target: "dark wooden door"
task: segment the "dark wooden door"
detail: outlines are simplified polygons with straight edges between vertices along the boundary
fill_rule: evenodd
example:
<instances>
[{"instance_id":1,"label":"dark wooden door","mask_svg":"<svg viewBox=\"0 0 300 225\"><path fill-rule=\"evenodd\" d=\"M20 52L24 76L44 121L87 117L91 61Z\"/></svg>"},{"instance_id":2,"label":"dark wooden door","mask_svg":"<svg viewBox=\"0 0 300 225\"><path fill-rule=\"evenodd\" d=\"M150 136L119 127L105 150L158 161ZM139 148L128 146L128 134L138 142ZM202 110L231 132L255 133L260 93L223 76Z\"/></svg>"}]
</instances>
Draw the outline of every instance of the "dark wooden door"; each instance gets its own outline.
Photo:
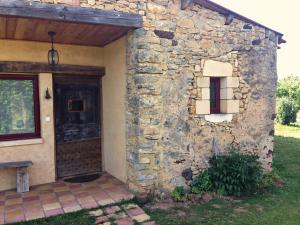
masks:
<instances>
[{"instance_id":1,"label":"dark wooden door","mask_svg":"<svg viewBox=\"0 0 300 225\"><path fill-rule=\"evenodd\" d=\"M101 145L100 112L100 82L99 78L93 77L88 77L58 76L54 78L55 96L55 119L56 141L56 163L57 177L60 178L92 173L101 172Z\"/></svg>"}]
</instances>

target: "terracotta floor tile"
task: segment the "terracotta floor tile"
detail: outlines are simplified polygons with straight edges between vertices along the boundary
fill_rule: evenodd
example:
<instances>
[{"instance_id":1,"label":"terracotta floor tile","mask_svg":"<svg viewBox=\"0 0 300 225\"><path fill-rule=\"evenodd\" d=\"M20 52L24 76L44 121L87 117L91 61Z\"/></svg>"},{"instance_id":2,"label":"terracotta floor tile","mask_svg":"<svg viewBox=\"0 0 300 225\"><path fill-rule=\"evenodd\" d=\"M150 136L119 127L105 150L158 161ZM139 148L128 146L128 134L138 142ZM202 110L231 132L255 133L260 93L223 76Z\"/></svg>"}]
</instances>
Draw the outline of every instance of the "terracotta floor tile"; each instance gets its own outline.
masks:
<instances>
[{"instance_id":1,"label":"terracotta floor tile","mask_svg":"<svg viewBox=\"0 0 300 225\"><path fill-rule=\"evenodd\" d=\"M86 196L88 197L82 197L77 199L80 204L82 204L90 202L94 202L95 200L90 196Z\"/></svg>"},{"instance_id":2,"label":"terracotta floor tile","mask_svg":"<svg viewBox=\"0 0 300 225\"><path fill-rule=\"evenodd\" d=\"M115 184L113 184L109 182L105 183L104 183L99 186L103 189L109 189L115 186L113 185Z\"/></svg>"},{"instance_id":3,"label":"terracotta floor tile","mask_svg":"<svg viewBox=\"0 0 300 225\"><path fill-rule=\"evenodd\" d=\"M49 191L53 189L53 185L51 184L45 184L47 185L43 185L37 186L36 190L41 192L42 191Z\"/></svg>"},{"instance_id":4,"label":"terracotta floor tile","mask_svg":"<svg viewBox=\"0 0 300 225\"><path fill-rule=\"evenodd\" d=\"M82 209L79 205L76 206L63 208L64 212L67 213L74 212L78 211Z\"/></svg>"},{"instance_id":5,"label":"terracotta floor tile","mask_svg":"<svg viewBox=\"0 0 300 225\"><path fill-rule=\"evenodd\" d=\"M23 198L35 196L38 196L39 194L39 192L35 191L28 191L30 192L23 193Z\"/></svg>"},{"instance_id":6,"label":"terracotta floor tile","mask_svg":"<svg viewBox=\"0 0 300 225\"><path fill-rule=\"evenodd\" d=\"M20 216L9 217L5 218L5 223L11 223L20 222L25 220L24 215Z\"/></svg>"},{"instance_id":7,"label":"terracotta floor tile","mask_svg":"<svg viewBox=\"0 0 300 225\"><path fill-rule=\"evenodd\" d=\"M33 213L25 214L25 219L28 221L37 219L44 218L45 216L44 212L42 211L39 213Z\"/></svg>"},{"instance_id":8,"label":"terracotta floor tile","mask_svg":"<svg viewBox=\"0 0 300 225\"><path fill-rule=\"evenodd\" d=\"M73 184L69 185L69 187L70 191L75 192L73 191L79 190L77 189L83 190L83 186L80 184Z\"/></svg>"},{"instance_id":9,"label":"terracotta floor tile","mask_svg":"<svg viewBox=\"0 0 300 225\"><path fill-rule=\"evenodd\" d=\"M8 211L21 210L23 209L23 205L21 204L18 204L14 205L10 205L5 207L5 211L8 212Z\"/></svg>"},{"instance_id":10,"label":"terracotta floor tile","mask_svg":"<svg viewBox=\"0 0 300 225\"><path fill-rule=\"evenodd\" d=\"M84 209L92 209L98 207L98 205L96 201L92 201L94 202L89 202L81 204L81 207Z\"/></svg>"},{"instance_id":11,"label":"terracotta floor tile","mask_svg":"<svg viewBox=\"0 0 300 225\"><path fill-rule=\"evenodd\" d=\"M16 210L12 210L8 212L5 212L5 216L21 215L23 214L23 210L21 209L14 209Z\"/></svg>"},{"instance_id":12,"label":"terracotta floor tile","mask_svg":"<svg viewBox=\"0 0 300 225\"><path fill-rule=\"evenodd\" d=\"M26 214L36 213L43 212L43 210L42 206L40 206L38 207L24 208L25 215Z\"/></svg>"},{"instance_id":13,"label":"terracotta floor tile","mask_svg":"<svg viewBox=\"0 0 300 225\"><path fill-rule=\"evenodd\" d=\"M23 205L24 207L35 206L40 206L41 205L41 201L39 200L36 200L32 201L24 202Z\"/></svg>"},{"instance_id":14,"label":"terracotta floor tile","mask_svg":"<svg viewBox=\"0 0 300 225\"><path fill-rule=\"evenodd\" d=\"M11 194L13 195L9 195L5 198L8 199L13 199L20 198L23 196L20 194Z\"/></svg>"},{"instance_id":15,"label":"terracotta floor tile","mask_svg":"<svg viewBox=\"0 0 300 225\"><path fill-rule=\"evenodd\" d=\"M59 202L58 198L54 197L47 199L41 201L43 205L54 203Z\"/></svg>"},{"instance_id":16,"label":"terracotta floor tile","mask_svg":"<svg viewBox=\"0 0 300 225\"><path fill-rule=\"evenodd\" d=\"M89 193L85 191L83 192L82 192L74 194L75 197L78 198L83 198L89 196Z\"/></svg>"},{"instance_id":17,"label":"terracotta floor tile","mask_svg":"<svg viewBox=\"0 0 300 225\"><path fill-rule=\"evenodd\" d=\"M15 205L18 204L22 204L23 203L23 199L21 198L18 198L14 199L9 199L5 201L5 206Z\"/></svg>"},{"instance_id":18,"label":"terracotta floor tile","mask_svg":"<svg viewBox=\"0 0 300 225\"><path fill-rule=\"evenodd\" d=\"M59 201L61 202L66 201L75 200L75 196L70 194L68 195L66 195L58 197Z\"/></svg>"},{"instance_id":19,"label":"terracotta floor tile","mask_svg":"<svg viewBox=\"0 0 300 225\"><path fill-rule=\"evenodd\" d=\"M55 182L52 186L55 188L60 187L65 187L68 185L66 183L62 181L57 181L59 182Z\"/></svg>"},{"instance_id":20,"label":"terracotta floor tile","mask_svg":"<svg viewBox=\"0 0 300 225\"><path fill-rule=\"evenodd\" d=\"M61 187L56 187L54 188L54 192L62 192L69 191L69 187L65 186Z\"/></svg>"},{"instance_id":21,"label":"terracotta floor tile","mask_svg":"<svg viewBox=\"0 0 300 225\"><path fill-rule=\"evenodd\" d=\"M40 195L53 194L53 190L52 189L50 190L40 190L39 193Z\"/></svg>"},{"instance_id":22,"label":"terracotta floor tile","mask_svg":"<svg viewBox=\"0 0 300 225\"><path fill-rule=\"evenodd\" d=\"M98 193L93 195L94 199L98 201L112 198L110 196L104 192L102 193Z\"/></svg>"},{"instance_id":23,"label":"terracotta floor tile","mask_svg":"<svg viewBox=\"0 0 300 225\"><path fill-rule=\"evenodd\" d=\"M19 194L15 191L17 190L7 190L9 191L5 191L5 193L4 193L6 197L10 195L12 195Z\"/></svg>"},{"instance_id":24,"label":"terracotta floor tile","mask_svg":"<svg viewBox=\"0 0 300 225\"><path fill-rule=\"evenodd\" d=\"M68 207L72 207L79 206L79 203L75 200L71 200L69 201L61 202L61 206L64 208Z\"/></svg>"},{"instance_id":25,"label":"terracotta floor tile","mask_svg":"<svg viewBox=\"0 0 300 225\"><path fill-rule=\"evenodd\" d=\"M52 192L53 193L42 194L40 195L40 199L43 200L52 199L57 197L57 195L56 194Z\"/></svg>"},{"instance_id":26,"label":"terracotta floor tile","mask_svg":"<svg viewBox=\"0 0 300 225\"><path fill-rule=\"evenodd\" d=\"M47 217L59 215L64 213L63 209L59 208L59 209L46 210L45 212L45 216Z\"/></svg>"},{"instance_id":27,"label":"terracotta floor tile","mask_svg":"<svg viewBox=\"0 0 300 225\"><path fill-rule=\"evenodd\" d=\"M43 205L43 208L46 212L46 210L50 210L57 209L61 208L61 206L59 202L55 202L57 203L52 203Z\"/></svg>"},{"instance_id":28,"label":"terracotta floor tile","mask_svg":"<svg viewBox=\"0 0 300 225\"><path fill-rule=\"evenodd\" d=\"M72 194L70 190L66 191L58 192L55 194L59 197Z\"/></svg>"},{"instance_id":29,"label":"terracotta floor tile","mask_svg":"<svg viewBox=\"0 0 300 225\"><path fill-rule=\"evenodd\" d=\"M30 202L40 200L40 197L37 195L34 195L26 197L23 198L23 202Z\"/></svg>"}]
</instances>

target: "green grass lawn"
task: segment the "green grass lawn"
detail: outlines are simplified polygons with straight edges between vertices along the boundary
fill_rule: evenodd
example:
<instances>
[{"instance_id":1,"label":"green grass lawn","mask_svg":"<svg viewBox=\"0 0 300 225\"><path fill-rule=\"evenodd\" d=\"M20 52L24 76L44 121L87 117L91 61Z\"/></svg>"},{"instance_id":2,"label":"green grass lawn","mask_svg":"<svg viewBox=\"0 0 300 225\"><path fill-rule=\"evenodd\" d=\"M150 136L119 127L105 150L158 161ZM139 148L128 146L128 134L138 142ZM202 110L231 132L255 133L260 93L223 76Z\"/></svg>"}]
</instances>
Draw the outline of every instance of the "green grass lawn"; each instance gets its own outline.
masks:
<instances>
[{"instance_id":1,"label":"green grass lawn","mask_svg":"<svg viewBox=\"0 0 300 225\"><path fill-rule=\"evenodd\" d=\"M194 225L207 224L234 225L232 224L240 225L244 224L251 225L289 225L300 225L300 124L295 124L291 126L276 125L276 131L274 157L274 169L286 183L284 187L271 190L267 193L257 195L232 202L221 200L215 200L207 204L201 205L196 205L186 208L179 208L166 211L158 211L148 212L157 223L161 225Z\"/></svg>"},{"instance_id":2,"label":"green grass lawn","mask_svg":"<svg viewBox=\"0 0 300 225\"><path fill-rule=\"evenodd\" d=\"M286 184L283 188L278 188L271 190L267 193L254 196L234 201L215 200L207 204L201 205L196 205L186 208L177 208L165 211L148 211L152 218L160 225L199 225L203 224L230 225L241 225L245 224L250 225L300 225L300 123L289 126L276 125L276 130L274 160L274 170L279 174ZM17 225L93 225L94 219L88 216L85 210L80 212L63 215L56 217L21 223Z\"/></svg>"}]
</instances>

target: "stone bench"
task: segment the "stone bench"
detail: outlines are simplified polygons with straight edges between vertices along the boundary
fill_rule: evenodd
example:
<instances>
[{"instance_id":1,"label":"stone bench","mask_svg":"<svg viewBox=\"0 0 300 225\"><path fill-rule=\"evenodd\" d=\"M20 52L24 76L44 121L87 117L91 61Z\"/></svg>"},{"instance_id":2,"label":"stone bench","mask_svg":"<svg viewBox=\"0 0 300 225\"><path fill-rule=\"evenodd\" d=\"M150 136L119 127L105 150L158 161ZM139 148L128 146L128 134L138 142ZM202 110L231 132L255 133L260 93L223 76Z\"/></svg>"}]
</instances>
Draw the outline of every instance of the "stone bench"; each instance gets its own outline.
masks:
<instances>
[{"instance_id":1,"label":"stone bench","mask_svg":"<svg viewBox=\"0 0 300 225\"><path fill-rule=\"evenodd\" d=\"M6 169L13 168L17 168L17 192L20 193L28 192L29 190L29 178L28 167L33 165L32 161L20 161L16 162L0 162L0 169Z\"/></svg>"}]
</instances>

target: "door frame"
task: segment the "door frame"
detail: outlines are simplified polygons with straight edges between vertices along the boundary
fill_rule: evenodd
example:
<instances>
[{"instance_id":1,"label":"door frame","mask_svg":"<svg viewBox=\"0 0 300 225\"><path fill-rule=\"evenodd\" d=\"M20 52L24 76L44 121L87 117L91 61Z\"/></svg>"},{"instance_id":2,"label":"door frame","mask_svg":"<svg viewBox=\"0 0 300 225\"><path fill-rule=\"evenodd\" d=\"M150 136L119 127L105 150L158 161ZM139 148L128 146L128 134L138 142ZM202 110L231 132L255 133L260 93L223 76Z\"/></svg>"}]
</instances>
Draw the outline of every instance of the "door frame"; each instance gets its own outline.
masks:
<instances>
[{"instance_id":1,"label":"door frame","mask_svg":"<svg viewBox=\"0 0 300 225\"><path fill-rule=\"evenodd\" d=\"M52 73L52 85L53 91L52 89L53 107L53 115L54 135L54 158L55 174L55 178L56 182L59 179L57 175L57 153L56 132L56 114L55 93L55 78L62 78L60 77L67 78L69 77L74 78L88 78L86 77L92 78L98 80L99 84L99 86L98 97L100 102L99 105L99 117L100 135L100 139L101 167L101 172L105 171L104 170L103 157L104 157L103 144L103 136L104 138L103 131L103 102L102 83L102 79L103 75L88 75L83 73L82 75L75 74L70 74Z\"/></svg>"}]
</instances>

